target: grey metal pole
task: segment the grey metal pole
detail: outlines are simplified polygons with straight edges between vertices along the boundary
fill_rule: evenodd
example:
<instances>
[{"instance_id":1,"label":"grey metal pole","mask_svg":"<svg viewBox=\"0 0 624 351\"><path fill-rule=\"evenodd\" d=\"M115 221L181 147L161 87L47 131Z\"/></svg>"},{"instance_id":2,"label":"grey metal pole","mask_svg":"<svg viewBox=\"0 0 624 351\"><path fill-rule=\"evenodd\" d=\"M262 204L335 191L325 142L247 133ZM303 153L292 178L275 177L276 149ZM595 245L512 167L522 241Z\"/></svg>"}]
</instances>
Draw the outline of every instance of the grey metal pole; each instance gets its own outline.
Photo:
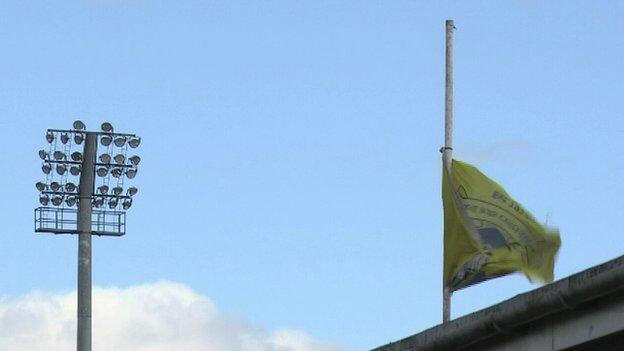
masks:
<instances>
[{"instance_id":1,"label":"grey metal pole","mask_svg":"<svg viewBox=\"0 0 624 351\"><path fill-rule=\"evenodd\" d=\"M445 71L445 136L443 152L443 159L444 165L450 173L451 169L452 153L453 110L453 31L455 28L453 20L446 20L446 48ZM443 288L443 322L447 322L450 320L451 308L451 293L450 288L444 285Z\"/></svg>"},{"instance_id":2,"label":"grey metal pole","mask_svg":"<svg viewBox=\"0 0 624 351\"><path fill-rule=\"evenodd\" d=\"M97 135L92 133L87 132L84 145L82 166L79 183L78 222L79 241L78 254L78 272L77 295L77 351L91 351L91 293L92 289L91 266L91 225L92 203L92 196L94 192L95 174L95 162L97 151Z\"/></svg>"}]
</instances>

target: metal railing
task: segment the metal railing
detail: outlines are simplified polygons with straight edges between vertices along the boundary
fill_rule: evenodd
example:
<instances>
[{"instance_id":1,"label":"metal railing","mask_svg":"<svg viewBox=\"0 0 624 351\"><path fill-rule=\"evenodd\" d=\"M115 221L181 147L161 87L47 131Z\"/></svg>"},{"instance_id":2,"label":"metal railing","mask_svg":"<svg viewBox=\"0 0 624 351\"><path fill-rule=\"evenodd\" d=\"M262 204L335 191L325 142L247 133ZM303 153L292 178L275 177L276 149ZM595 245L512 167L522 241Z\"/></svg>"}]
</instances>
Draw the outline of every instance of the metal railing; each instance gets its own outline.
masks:
<instances>
[{"instance_id":1,"label":"metal railing","mask_svg":"<svg viewBox=\"0 0 624 351\"><path fill-rule=\"evenodd\" d=\"M43 233L64 234L78 234L77 218L79 210L72 208L40 207L35 209L35 231ZM91 232L95 235L106 236L121 236L125 235L126 224L124 211L110 211L93 209L92 214Z\"/></svg>"}]
</instances>

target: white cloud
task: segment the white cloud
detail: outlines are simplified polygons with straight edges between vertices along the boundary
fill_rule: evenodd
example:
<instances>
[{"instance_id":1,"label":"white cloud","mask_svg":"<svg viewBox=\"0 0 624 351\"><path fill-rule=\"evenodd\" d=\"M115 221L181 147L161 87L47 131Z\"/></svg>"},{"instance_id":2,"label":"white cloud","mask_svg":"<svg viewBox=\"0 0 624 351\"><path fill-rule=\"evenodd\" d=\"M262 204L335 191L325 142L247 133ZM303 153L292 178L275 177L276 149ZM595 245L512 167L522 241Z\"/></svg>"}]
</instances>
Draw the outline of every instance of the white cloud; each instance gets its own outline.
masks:
<instances>
[{"instance_id":1,"label":"white cloud","mask_svg":"<svg viewBox=\"0 0 624 351\"><path fill-rule=\"evenodd\" d=\"M339 347L332 344L315 340L305 332L285 329L271 332L251 325L243 320L229 317L219 312L209 298L201 295L184 285L170 282L160 282L124 288L95 288L93 292L93 351L293 351L340 351ZM34 293L15 299L0 299L0 350L41 351L75 349L76 321L76 292L64 294L46 293Z\"/></svg>"}]
</instances>

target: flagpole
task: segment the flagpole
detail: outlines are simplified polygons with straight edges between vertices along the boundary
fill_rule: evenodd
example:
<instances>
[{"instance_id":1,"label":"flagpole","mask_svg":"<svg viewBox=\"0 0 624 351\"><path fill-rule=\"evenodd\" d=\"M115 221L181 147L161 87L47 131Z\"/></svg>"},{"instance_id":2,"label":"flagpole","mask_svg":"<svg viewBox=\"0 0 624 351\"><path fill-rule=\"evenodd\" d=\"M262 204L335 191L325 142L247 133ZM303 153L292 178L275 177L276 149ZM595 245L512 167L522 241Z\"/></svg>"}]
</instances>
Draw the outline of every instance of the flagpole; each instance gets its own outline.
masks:
<instances>
[{"instance_id":1,"label":"flagpole","mask_svg":"<svg viewBox=\"0 0 624 351\"><path fill-rule=\"evenodd\" d=\"M453 20L446 20L446 47L445 70L445 122L444 145L442 154L444 166L450 173L451 169L452 151L453 108L453 30L455 29ZM451 303L451 293L450 288L443 282L443 323L450 321Z\"/></svg>"}]
</instances>

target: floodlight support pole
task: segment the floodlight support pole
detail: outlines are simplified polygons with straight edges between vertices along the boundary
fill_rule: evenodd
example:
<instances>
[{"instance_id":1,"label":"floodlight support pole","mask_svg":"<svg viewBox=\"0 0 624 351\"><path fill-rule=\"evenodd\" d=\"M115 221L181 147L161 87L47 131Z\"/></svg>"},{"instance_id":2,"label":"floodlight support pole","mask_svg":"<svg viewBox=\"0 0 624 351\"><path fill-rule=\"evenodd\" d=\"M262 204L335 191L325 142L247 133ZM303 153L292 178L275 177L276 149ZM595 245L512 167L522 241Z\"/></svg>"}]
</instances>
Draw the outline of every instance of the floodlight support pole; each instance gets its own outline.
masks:
<instances>
[{"instance_id":1,"label":"floodlight support pole","mask_svg":"<svg viewBox=\"0 0 624 351\"><path fill-rule=\"evenodd\" d=\"M77 227L79 235L78 256L77 306L77 351L91 351L91 327L92 323L91 318L92 274L91 259L92 252L91 245L91 230L92 196L94 192L95 174L95 163L97 151L97 134L87 132L84 144L82 165L79 182L79 193Z\"/></svg>"},{"instance_id":2,"label":"floodlight support pole","mask_svg":"<svg viewBox=\"0 0 624 351\"><path fill-rule=\"evenodd\" d=\"M446 20L445 26L446 28L446 43L445 66L445 134L443 151L442 155L443 159L443 166L447 168L449 174L451 174L452 154L453 109L453 31L455 28L453 20ZM446 286L446 282L443 281L443 314L443 323L449 322L451 313L451 297L452 293L450 287Z\"/></svg>"}]
</instances>

